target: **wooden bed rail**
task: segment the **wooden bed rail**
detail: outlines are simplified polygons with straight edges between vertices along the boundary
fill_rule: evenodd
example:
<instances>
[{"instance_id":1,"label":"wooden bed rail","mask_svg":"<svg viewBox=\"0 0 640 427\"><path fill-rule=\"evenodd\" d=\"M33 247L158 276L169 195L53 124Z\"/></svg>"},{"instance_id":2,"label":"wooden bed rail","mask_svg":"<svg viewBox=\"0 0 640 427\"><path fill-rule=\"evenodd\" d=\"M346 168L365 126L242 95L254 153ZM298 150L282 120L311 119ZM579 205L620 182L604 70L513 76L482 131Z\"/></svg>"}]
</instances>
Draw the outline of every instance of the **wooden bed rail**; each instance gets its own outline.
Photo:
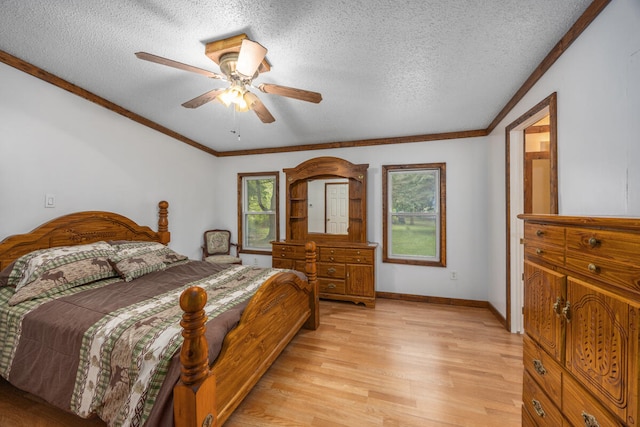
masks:
<instances>
[{"instance_id":1,"label":"wooden bed rail","mask_svg":"<svg viewBox=\"0 0 640 427\"><path fill-rule=\"evenodd\" d=\"M225 414L218 419L218 406L216 388L216 376L209 364L208 347L205 335L205 325L207 318L204 309L207 299L207 294L203 289L197 286L191 286L183 292L180 299L180 305L184 313L180 323L183 328L182 335L184 339L180 354L181 370L180 380L174 388L174 419L175 427L220 427L229 415L227 409L228 403L223 404ZM308 311L309 315L304 324L299 323L295 331L291 331L290 338L294 336L300 326L313 330L317 329L319 325L319 304L316 259L316 242L308 242L305 246L305 267L307 279L305 290L308 295ZM298 283L302 283L299 278L291 273L278 273L289 281L293 276ZM275 349L276 355L284 348L285 343ZM277 284L278 275L269 280ZM235 402L231 405L234 409L240 402ZM236 329L241 328L241 323Z\"/></svg>"}]
</instances>

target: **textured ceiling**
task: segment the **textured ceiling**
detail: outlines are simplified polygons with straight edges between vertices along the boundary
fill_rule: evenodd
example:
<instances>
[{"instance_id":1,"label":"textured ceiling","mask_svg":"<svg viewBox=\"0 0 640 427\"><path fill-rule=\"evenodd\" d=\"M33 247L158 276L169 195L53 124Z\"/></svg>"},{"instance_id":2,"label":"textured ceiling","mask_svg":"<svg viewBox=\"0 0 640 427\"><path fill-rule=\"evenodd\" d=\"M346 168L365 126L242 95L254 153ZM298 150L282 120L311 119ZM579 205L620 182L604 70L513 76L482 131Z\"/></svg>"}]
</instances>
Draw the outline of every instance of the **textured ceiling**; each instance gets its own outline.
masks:
<instances>
[{"instance_id":1,"label":"textured ceiling","mask_svg":"<svg viewBox=\"0 0 640 427\"><path fill-rule=\"evenodd\" d=\"M0 49L216 151L224 151L417 135L486 128L538 65L589 5L590 0L406 0L222 1L200 0L56 0L0 0ZM260 75L254 82L290 86L322 93L323 101L317 104L256 92L277 122L264 125L252 112L238 113L214 101L196 109L186 109L180 104L210 90L226 86L225 82L137 59L133 53L144 51L219 73L219 67L204 55L205 43L241 33L267 47L271 71Z\"/></svg>"}]
</instances>

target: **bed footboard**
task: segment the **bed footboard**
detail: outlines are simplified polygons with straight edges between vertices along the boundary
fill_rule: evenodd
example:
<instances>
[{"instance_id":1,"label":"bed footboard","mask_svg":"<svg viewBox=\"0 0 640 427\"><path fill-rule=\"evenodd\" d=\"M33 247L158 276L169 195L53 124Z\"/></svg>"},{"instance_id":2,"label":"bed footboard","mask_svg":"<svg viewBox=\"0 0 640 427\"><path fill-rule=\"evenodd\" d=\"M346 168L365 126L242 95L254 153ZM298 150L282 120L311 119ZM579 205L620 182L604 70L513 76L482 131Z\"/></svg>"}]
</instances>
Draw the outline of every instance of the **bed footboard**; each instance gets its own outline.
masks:
<instances>
[{"instance_id":1,"label":"bed footboard","mask_svg":"<svg viewBox=\"0 0 640 427\"><path fill-rule=\"evenodd\" d=\"M221 426L231 414L295 335L300 328L316 329L319 325L318 288L316 272L316 246L313 241L306 244L306 265L307 281L302 280L293 272L278 273L265 282L256 293L245 309L237 327L229 333L225 339L220 353L214 364L209 368L207 344L204 335L206 317L203 309L206 303L206 293L198 287L191 287L184 292L180 302L181 308L185 311L182 322L184 342L180 355L181 365L181 379L174 389L174 418L176 427Z\"/></svg>"}]
</instances>

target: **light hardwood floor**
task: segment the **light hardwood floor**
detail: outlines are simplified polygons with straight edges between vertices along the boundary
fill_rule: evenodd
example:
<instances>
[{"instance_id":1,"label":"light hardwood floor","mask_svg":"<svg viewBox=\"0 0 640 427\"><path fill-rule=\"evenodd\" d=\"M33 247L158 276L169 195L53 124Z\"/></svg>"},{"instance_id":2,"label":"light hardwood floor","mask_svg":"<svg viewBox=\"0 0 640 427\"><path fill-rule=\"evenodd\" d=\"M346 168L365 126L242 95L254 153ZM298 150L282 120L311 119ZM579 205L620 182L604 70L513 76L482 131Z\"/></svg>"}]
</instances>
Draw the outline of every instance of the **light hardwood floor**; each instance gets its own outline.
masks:
<instances>
[{"instance_id":1,"label":"light hardwood floor","mask_svg":"<svg viewBox=\"0 0 640 427\"><path fill-rule=\"evenodd\" d=\"M316 331L301 331L234 413L224 426L309 426L313 427L362 426L401 427L498 426L503 427L520 426L522 378L522 336L507 333L488 309L461 307L384 299L378 299L374 310L348 303L321 301L321 327ZM95 427L104 425L96 421L81 420L52 408L0 381L0 426Z\"/></svg>"}]
</instances>

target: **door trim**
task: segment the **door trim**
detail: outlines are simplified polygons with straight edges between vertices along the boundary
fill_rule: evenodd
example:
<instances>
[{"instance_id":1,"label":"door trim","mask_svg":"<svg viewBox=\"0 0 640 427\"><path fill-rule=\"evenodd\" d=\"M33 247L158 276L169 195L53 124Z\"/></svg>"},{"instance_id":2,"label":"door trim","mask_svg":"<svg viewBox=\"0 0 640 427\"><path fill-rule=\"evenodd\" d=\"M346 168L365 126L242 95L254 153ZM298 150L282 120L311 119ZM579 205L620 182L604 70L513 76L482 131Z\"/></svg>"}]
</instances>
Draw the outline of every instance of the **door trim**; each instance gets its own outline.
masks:
<instances>
[{"instance_id":1,"label":"door trim","mask_svg":"<svg viewBox=\"0 0 640 427\"><path fill-rule=\"evenodd\" d=\"M522 210L522 162L515 165L515 173L511 174L511 158L512 154L511 139L512 132L520 131L534 123L548 110L550 118L549 130L550 136L550 153L553 182L555 197L551 200L552 212L558 213L557 154L557 94L555 91L505 128L505 165L506 229L506 317L505 326L508 331L512 331L513 318L512 299L513 294L520 299L519 290L513 291L512 282L521 283L513 280L512 260L515 255L520 260L522 252L518 245L513 254L512 235L517 227L517 213ZM519 191L520 199L513 202L518 204L518 211L512 213L512 201L511 192L514 187ZM524 151L521 143L515 148L520 154ZM517 314L521 315L518 309Z\"/></svg>"}]
</instances>

